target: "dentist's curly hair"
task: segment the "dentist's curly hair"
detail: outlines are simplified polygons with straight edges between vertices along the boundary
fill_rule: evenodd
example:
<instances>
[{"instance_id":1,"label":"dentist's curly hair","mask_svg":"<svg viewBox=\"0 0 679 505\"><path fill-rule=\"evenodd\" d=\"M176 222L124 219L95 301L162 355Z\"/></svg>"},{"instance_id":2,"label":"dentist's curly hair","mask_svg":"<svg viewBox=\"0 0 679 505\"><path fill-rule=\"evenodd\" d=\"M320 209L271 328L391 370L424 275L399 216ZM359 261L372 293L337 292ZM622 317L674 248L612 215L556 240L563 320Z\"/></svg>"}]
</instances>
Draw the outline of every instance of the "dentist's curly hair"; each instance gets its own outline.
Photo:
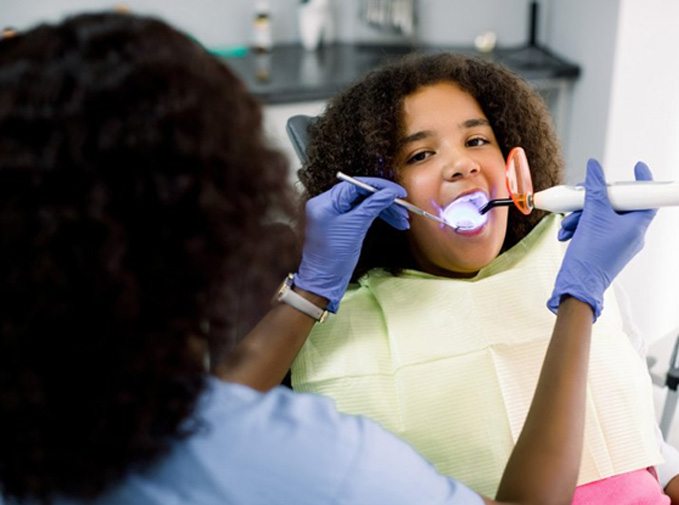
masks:
<instances>
[{"instance_id":1,"label":"dentist's curly hair","mask_svg":"<svg viewBox=\"0 0 679 505\"><path fill-rule=\"evenodd\" d=\"M57 25L43 25L0 42L0 301L0 494L24 501L50 502L56 494L88 500L99 495L128 472L142 469L162 456L176 440L195 431L194 409L205 383L205 346L226 351L255 318L260 299L266 307L281 273L276 267L286 251L271 234L287 235L271 222L294 218L297 208L288 185L287 159L264 142L260 106L230 70L191 39L158 20L127 15L93 14L70 18Z\"/></svg>"},{"instance_id":2,"label":"dentist's curly hair","mask_svg":"<svg viewBox=\"0 0 679 505\"><path fill-rule=\"evenodd\" d=\"M308 199L335 185L337 170L352 175L376 176L396 180L393 164L398 151L398 140L402 136L404 125L403 105L405 98L424 86L451 81L475 98L489 121L504 156L515 146L523 146L530 163L534 189L538 191L561 182L564 163L550 114L541 96L523 79L499 64L463 55L441 53L411 55L374 71L334 98L325 111L310 129L310 141L307 152L308 162L298 171ZM377 219L368 233L353 278L357 279L371 268L380 267L395 273L415 266L407 245L405 233L396 230ZM545 214L537 210L526 216L511 207L509 214L508 228L502 251L507 250L524 237Z\"/></svg>"}]
</instances>

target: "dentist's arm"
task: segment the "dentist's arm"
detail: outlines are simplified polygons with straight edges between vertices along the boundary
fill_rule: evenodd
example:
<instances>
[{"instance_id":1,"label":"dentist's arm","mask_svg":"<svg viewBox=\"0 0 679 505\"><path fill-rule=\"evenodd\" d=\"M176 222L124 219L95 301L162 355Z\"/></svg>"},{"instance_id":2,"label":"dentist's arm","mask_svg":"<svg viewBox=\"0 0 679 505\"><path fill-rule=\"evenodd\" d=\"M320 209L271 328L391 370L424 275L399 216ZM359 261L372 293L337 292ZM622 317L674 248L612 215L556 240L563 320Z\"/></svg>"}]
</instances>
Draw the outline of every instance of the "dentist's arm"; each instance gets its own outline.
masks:
<instances>
[{"instance_id":1,"label":"dentist's arm","mask_svg":"<svg viewBox=\"0 0 679 505\"><path fill-rule=\"evenodd\" d=\"M380 190L373 194L346 182L340 182L324 193L309 200L306 206L306 232L301 263L293 281L293 291L319 307L336 313L359 257L364 238L371 224L378 217L398 229L405 229L409 227L407 211L400 206L392 205L395 198L406 196L405 190L393 182L377 178L360 178ZM215 367L215 375L224 380L240 383L262 391L266 391L280 384L316 322L312 317L284 303L274 306L252 331L245 337L228 357Z\"/></svg>"},{"instance_id":2,"label":"dentist's arm","mask_svg":"<svg viewBox=\"0 0 679 505\"><path fill-rule=\"evenodd\" d=\"M572 214L563 221L559 239L571 240L547 306L557 313L557 320L530 410L520 436L510 458L497 493L497 499L508 502L529 504L570 503L576 483L581 456L584 426L586 380L592 322L598 317L603 307L603 294L612 281L629 261L643 246L646 230L656 212L649 210L617 214L612 208L608 199L603 171L597 162L590 160L587 167L585 207L581 212ZM647 166L638 163L635 169L636 180L651 180L651 175Z\"/></svg>"}]
</instances>

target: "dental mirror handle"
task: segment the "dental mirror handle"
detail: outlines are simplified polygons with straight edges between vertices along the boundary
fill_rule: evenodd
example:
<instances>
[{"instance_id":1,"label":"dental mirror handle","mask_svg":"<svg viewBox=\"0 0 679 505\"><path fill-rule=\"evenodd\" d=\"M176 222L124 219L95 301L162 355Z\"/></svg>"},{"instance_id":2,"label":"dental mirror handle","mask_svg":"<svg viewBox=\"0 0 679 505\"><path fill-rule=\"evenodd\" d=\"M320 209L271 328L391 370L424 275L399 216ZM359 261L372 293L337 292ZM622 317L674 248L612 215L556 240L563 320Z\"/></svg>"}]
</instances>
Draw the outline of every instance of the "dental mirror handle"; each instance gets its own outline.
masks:
<instances>
[{"instance_id":1,"label":"dental mirror handle","mask_svg":"<svg viewBox=\"0 0 679 505\"><path fill-rule=\"evenodd\" d=\"M645 181L630 181L608 183L608 196L613 208L618 211L626 211L648 209L669 206L679 206L679 182ZM532 208L559 213L581 210L584 204L585 190L584 186L559 185L537 192L530 196Z\"/></svg>"},{"instance_id":2,"label":"dental mirror handle","mask_svg":"<svg viewBox=\"0 0 679 505\"><path fill-rule=\"evenodd\" d=\"M433 220L443 225L452 226L441 218L430 213L401 198L395 198L394 203L403 207L413 213ZM377 192L378 189L364 182L347 175L340 171L338 171L336 175L341 180L348 182L373 193Z\"/></svg>"}]
</instances>

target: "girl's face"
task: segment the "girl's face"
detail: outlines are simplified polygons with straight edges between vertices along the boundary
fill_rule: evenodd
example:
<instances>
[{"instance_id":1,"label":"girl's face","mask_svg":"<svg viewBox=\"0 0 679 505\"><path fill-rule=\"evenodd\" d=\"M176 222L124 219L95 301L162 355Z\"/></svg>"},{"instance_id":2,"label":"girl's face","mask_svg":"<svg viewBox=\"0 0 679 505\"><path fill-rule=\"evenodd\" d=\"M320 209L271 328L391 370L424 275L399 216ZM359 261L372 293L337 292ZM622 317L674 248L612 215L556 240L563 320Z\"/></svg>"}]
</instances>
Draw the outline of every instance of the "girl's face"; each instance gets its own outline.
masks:
<instances>
[{"instance_id":1,"label":"girl's face","mask_svg":"<svg viewBox=\"0 0 679 505\"><path fill-rule=\"evenodd\" d=\"M489 199L508 197L504 174L504 160L490 124L475 99L452 82L442 82L421 88L404 99L404 132L396 159L398 181L408 192L407 200L436 215L452 202L475 193ZM453 277L472 276L497 256L505 239L508 211L505 206L490 210L486 224L472 230L454 230L417 215L412 215L409 241L416 261L423 271L437 275Z\"/></svg>"}]
</instances>

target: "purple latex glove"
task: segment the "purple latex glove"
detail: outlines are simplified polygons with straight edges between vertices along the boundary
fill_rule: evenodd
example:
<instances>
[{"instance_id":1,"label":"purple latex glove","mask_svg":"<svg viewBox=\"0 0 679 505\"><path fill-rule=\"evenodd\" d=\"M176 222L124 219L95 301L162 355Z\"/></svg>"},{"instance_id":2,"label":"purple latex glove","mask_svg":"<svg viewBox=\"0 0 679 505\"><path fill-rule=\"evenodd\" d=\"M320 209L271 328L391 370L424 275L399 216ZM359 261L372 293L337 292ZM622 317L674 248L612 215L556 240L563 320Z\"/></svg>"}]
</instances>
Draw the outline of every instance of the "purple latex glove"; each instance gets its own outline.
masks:
<instances>
[{"instance_id":1,"label":"purple latex glove","mask_svg":"<svg viewBox=\"0 0 679 505\"><path fill-rule=\"evenodd\" d=\"M618 213L612 209L608 197L606 184L601 166L594 160L588 160L585 184L585 202L583 210L571 214L564 219L559 234L559 240L567 240L572 238L556 280L553 293L546 305L556 314L562 296L570 295L592 306L595 321L603 310L603 294L613 280L635 254L642 249L646 230L657 210L646 210ZM652 180L651 172L644 163L638 162L635 167L636 180Z\"/></svg>"},{"instance_id":2,"label":"purple latex glove","mask_svg":"<svg viewBox=\"0 0 679 505\"><path fill-rule=\"evenodd\" d=\"M346 290L359 257L363 241L370 226L378 216L397 229L404 230L409 228L409 217L405 208L393 204L395 198L403 198L406 194L405 189L393 182L384 179L368 177L357 177L379 190L375 194L346 182L340 182L327 191L309 200L306 205L306 234L301 263L293 281L296 286L329 300L328 310L336 313L340 301Z\"/></svg>"}]
</instances>

